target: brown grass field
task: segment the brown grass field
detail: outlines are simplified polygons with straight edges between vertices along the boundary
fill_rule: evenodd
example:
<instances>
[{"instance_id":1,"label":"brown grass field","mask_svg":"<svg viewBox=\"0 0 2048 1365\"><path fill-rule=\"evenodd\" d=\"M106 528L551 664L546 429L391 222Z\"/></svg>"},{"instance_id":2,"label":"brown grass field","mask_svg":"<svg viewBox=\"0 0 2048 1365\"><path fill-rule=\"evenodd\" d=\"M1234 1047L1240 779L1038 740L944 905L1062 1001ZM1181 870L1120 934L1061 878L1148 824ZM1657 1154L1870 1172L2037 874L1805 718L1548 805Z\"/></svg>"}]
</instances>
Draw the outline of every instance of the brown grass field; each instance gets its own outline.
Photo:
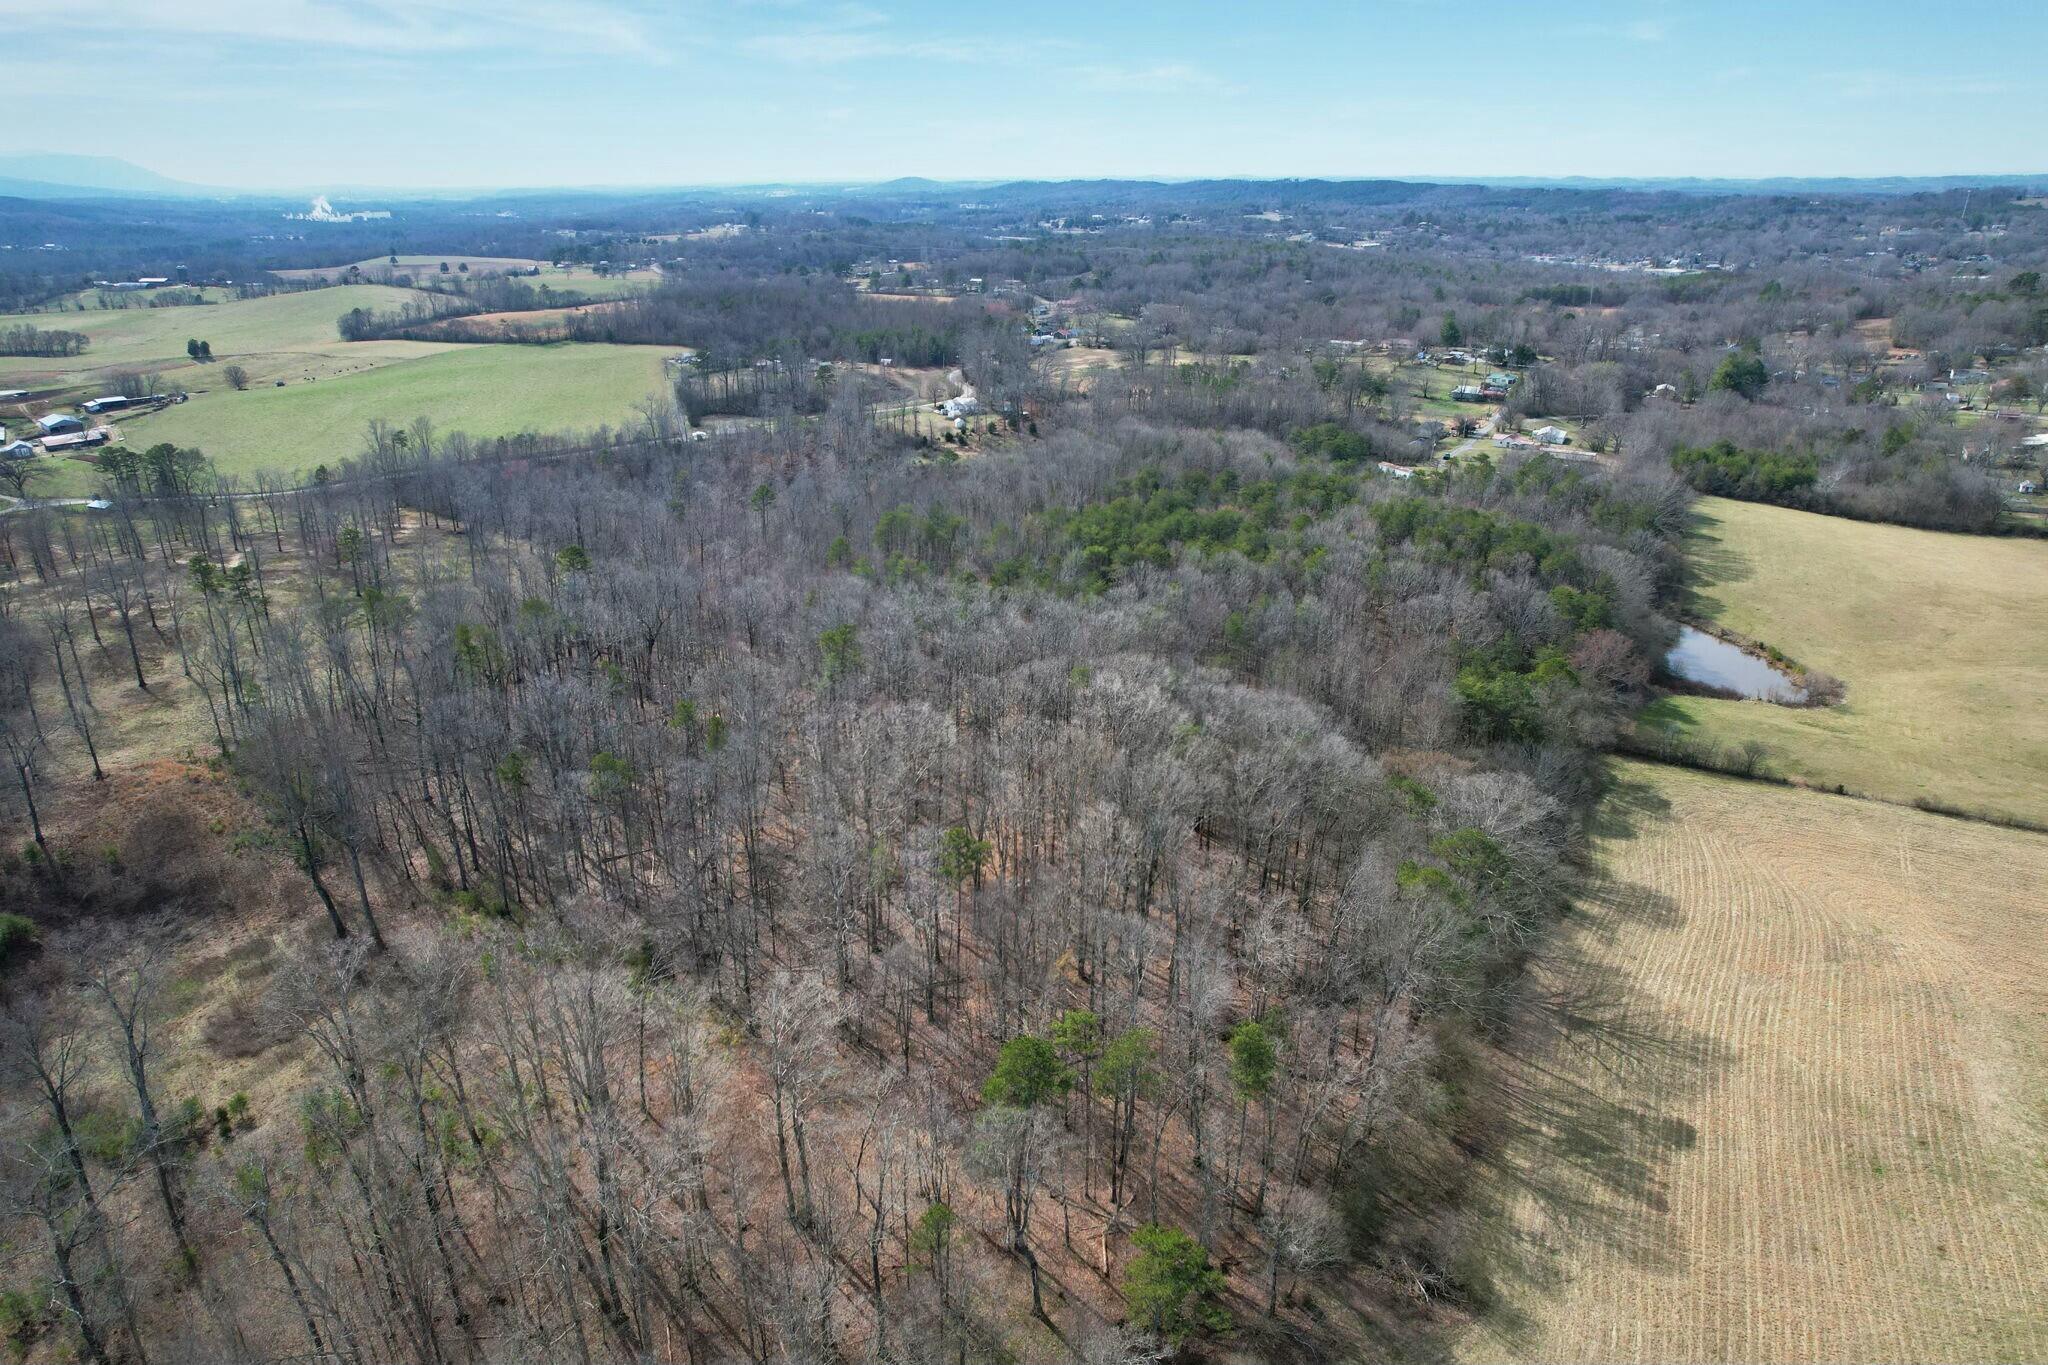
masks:
<instances>
[{"instance_id":1,"label":"brown grass field","mask_svg":"<svg viewBox=\"0 0 2048 1365\"><path fill-rule=\"evenodd\" d=\"M2036 1361L2048 1358L2048 949L2040 887L2048 884L2048 838L1881 804L1636 763L1620 763L1597 846L1604 879L1545 973L1558 992L1552 1040L1518 1070L1524 1131L1502 1163L1498 1302L1457 1344L1465 1360L1634 1361Z\"/></svg>"}]
</instances>

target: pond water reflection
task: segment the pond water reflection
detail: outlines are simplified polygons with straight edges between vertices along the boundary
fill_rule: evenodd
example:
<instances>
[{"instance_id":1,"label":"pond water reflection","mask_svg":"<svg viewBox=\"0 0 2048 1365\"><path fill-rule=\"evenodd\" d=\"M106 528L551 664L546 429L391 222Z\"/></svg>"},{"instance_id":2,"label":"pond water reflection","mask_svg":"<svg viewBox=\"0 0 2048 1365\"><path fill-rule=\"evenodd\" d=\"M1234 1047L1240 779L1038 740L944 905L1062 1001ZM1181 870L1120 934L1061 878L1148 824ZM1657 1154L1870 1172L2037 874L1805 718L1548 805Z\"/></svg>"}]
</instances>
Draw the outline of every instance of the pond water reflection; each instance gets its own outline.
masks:
<instances>
[{"instance_id":1,"label":"pond water reflection","mask_svg":"<svg viewBox=\"0 0 2048 1365\"><path fill-rule=\"evenodd\" d=\"M1725 641L1689 626L1680 626L1680 641L1665 655L1665 669L1682 679L1738 694L1742 697L1796 705L1807 700L1807 692L1768 662Z\"/></svg>"}]
</instances>

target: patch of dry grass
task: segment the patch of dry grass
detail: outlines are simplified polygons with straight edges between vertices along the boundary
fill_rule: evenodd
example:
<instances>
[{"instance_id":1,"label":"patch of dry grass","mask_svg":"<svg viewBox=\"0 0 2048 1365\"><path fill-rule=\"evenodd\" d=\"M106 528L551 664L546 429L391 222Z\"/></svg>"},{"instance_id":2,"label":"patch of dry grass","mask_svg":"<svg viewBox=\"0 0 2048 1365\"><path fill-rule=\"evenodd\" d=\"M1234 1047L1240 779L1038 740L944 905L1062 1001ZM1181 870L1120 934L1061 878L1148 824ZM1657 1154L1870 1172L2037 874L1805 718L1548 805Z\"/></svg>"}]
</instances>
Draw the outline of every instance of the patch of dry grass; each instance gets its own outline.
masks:
<instances>
[{"instance_id":1,"label":"patch of dry grass","mask_svg":"<svg viewBox=\"0 0 2048 1365\"><path fill-rule=\"evenodd\" d=\"M2038 889L2048 882L2048 838L1889 806L1626 762L1598 850L1607 881L1588 902L1549 979L1574 1004L1553 1047L1521 1069L1523 1134L1499 1174L1503 1213L1501 1303L1459 1343L1464 1358L1572 1361L2040 1360L2048 1357L2048 1204L2041 1178L2048 1161L2048 947Z\"/></svg>"}]
</instances>

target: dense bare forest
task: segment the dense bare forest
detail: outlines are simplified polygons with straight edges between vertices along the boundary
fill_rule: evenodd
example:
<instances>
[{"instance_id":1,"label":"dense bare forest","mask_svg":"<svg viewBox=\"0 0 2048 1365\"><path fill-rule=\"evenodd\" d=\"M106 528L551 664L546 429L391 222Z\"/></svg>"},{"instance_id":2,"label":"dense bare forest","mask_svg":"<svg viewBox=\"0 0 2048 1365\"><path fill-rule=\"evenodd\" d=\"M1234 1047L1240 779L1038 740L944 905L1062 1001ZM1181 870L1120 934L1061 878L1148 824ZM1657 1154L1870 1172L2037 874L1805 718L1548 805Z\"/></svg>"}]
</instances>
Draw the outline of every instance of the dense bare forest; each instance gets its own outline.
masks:
<instances>
[{"instance_id":1,"label":"dense bare forest","mask_svg":"<svg viewBox=\"0 0 2048 1365\"><path fill-rule=\"evenodd\" d=\"M105 508L25 507L0 517L0 729L10 854L0 869L7 1263L0 1327L24 1350L107 1361L1160 1360L1179 1354L1310 1360L1422 1349L1434 1325L1488 1301L1473 1174L1528 1115L1494 1063L1555 1011L1529 974L1573 891L1606 750L1670 644L1688 503L1697 488L1920 524L2009 530L1984 431L1920 392L1938 370L2034 383L2048 312L2022 266L2048 234L2016 203L2009 251L1969 279L1866 260L1855 235L1900 215L1946 223L1949 195L1779 210L1753 202L1442 191L1431 203L1302 205L1307 241L1203 227L1198 187L1158 188L1143 226L993 245L975 222L817 225L756 214L752 232L673 248L661 286L578 314L577 337L694 346L697 358L632 429L490 441L383 423L307 486L239 486L171 445L103 460ZM1424 349L1511 372L1498 423L1568 417L1598 460L1478 452L1414 475L1472 423L1403 366ZM956 370L979 404L939 438L878 413L880 364ZM150 787L102 779L102 752L182 708L191 742ZM362 336L394 336L483 308L559 306L508 282L455 288L416 318L339 315ZM1563 252L1711 261L1657 276L1531 259ZM1939 236L1975 263L1989 222ZM747 419L702 442L687 433L708 413Z\"/></svg>"},{"instance_id":2,"label":"dense bare forest","mask_svg":"<svg viewBox=\"0 0 2048 1365\"><path fill-rule=\"evenodd\" d=\"M985 1311L1021 1293L1059 1327L1084 1323L1047 1305L1040 1258L1057 1258L1061 1277L1127 1259L1123 1234L1142 1227L1184 1233L1238 1269L1258 1310L1313 1336L1279 1289L1365 1256L1456 1294L1460 1137L1489 1127L1468 1054L1512 1020L1518 963L1541 936L1594 781L1589 765L1663 629L1651 606L1680 499L1528 466L1423 501L1294 456L1256 434L1215 436L1127 419L958 466L906 466L863 428L836 440L829 427L768 453L624 439L593 460L418 461L414 468L252 505L221 497L154 502L85 541L31 518L8 522L11 553L46 578L41 619L14 618L8 720L21 797L67 720L89 741L84 697L64 717L29 710L46 673L84 687L75 648L109 602L141 643L131 679L187 668L218 746L270 819L334 940L294 951L261 998L235 1002L251 1048L288 1050L308 1067L295 1108L243 1139L132 1074L144 1126L93 1139L62 1131L89 1053L95 1081L115 1039L107 1004L167 990L161 967L108 947L103 994L22 1005L15 1059L59 1087L24 1114L27 1160L78 1163L48 1229L95 1293L156 1297L186 1278L224 1315L191 1326L200 1356L229 1322L272 1351L293 1335L352 1358L993 1350L1008 1330ZM119 879L161 895L146 858L77 867L75 849L16 862L8 898L56 927L88 915ZM154 1213L118 1230L85 1202L157 1165ZM1160 1305L1151 1328L1172 1338L1205 1322L1224 1284ZM118 1301L73 1310L114 1352L132 1342ZM992 1239L1013 1260L958 1253L931 1238ZM22 1195L57 1198L47 1173L20 1172Z\"/></svg>"}]
</instances>

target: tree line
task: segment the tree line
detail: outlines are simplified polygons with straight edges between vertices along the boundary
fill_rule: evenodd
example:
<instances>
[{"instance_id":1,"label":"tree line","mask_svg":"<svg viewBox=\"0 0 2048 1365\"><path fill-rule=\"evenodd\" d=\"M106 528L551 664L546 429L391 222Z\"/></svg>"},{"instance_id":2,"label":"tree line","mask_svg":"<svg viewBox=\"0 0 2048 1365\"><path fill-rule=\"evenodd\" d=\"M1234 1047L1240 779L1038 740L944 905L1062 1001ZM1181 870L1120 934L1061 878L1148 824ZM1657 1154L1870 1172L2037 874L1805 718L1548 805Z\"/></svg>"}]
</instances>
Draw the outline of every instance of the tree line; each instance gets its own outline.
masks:
<instances>
[{"instance_id":1,"label":"tree line","mask_svg":"<svg viewBox=\"0 0 2048 1365\"><path fill-rule=\"evenodd\" d=\"M41 329L29 324L0 328L0 355L47 357L68 357L80 355L87 349L90 339L86 334L60 329Z\"/></svg>"}]
</instances>

